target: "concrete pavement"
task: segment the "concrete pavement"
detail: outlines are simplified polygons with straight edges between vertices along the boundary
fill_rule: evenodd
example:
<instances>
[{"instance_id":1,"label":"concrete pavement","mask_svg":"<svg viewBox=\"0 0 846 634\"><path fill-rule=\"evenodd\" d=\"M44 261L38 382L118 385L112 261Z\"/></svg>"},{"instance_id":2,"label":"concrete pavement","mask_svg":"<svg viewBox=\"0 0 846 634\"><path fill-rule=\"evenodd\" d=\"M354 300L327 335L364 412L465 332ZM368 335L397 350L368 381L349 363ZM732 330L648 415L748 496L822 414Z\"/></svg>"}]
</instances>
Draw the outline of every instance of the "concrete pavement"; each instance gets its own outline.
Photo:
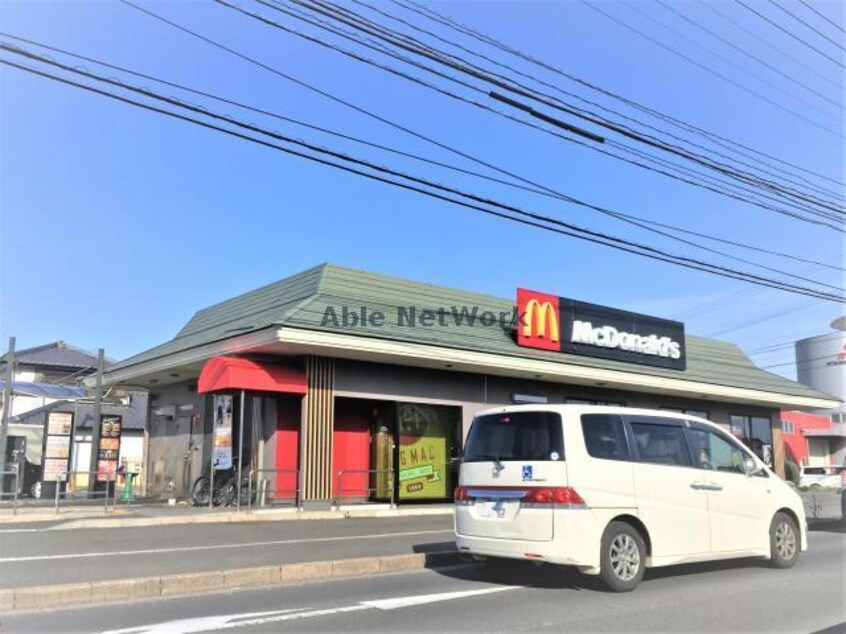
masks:
<instances>
[{"instance_id":1,"label":"concrete pavement","mask_svg":"<svg viewBox=\"0 0 846 634\"><path fill-rule=\"evenodd\" d=\"M0 527L0 588L131 578L234 569L257 566L382 556L453 548L452 517L443 515L405 517L348 519L336 521L306 520L291 522L218 523L204 525L156 526L139 528L66 530Z\"/></svg>"},{"instance_id":2,"label":"concrete pavement","mask_svg":"<svg viewBox=\"0 0 846 634\"><path fill-rule=\"evenodd\" d=\"M649 572L643 584L634 593L618 595L600 591L592 580L565 569L518 564L491 578L480 565L470 565L413 573L315 583L304 585L50 612L4 615L3 634L46 632L122 632L140 634L234 630L246 632L476 632L622 632L842 632L846 613L844 589L844 536L840 528L812 532L810 549L792 570L775 570L755 559L673 567Z\"/></svg>"}]
</instances>

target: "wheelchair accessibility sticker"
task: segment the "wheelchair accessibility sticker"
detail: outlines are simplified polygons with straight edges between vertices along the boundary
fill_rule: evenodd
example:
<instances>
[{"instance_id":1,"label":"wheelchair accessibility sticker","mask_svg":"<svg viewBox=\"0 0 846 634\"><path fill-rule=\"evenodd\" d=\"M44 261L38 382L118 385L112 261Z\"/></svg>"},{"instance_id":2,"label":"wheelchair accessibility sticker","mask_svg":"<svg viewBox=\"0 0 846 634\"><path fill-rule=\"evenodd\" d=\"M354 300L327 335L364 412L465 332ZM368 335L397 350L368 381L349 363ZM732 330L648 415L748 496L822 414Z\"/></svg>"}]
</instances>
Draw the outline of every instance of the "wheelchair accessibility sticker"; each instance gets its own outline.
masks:
<instances>
[{"instance_id":1,"label":"wheelchair accessibility sticker","mask_svg":"<svg viewBox=\"0 0 846 634\"><path fill-rule=\"evenodd\" d=\"M533 481L533 465L522 465L522 481Z\"/></svg>"}]
</instances>

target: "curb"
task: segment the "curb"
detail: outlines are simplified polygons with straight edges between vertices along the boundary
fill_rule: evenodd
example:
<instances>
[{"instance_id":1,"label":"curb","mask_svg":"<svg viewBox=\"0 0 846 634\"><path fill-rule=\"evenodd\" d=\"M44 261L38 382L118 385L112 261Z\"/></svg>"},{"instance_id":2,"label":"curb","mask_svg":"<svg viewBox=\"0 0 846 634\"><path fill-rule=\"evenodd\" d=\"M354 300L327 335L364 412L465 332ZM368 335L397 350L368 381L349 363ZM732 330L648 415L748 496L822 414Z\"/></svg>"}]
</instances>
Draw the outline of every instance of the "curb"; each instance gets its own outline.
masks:
<instances>
[{"instance_id":1,"label":"curb","mask_svg":"<svg viewBox=\"0 0 846 634\"><path fill-rule=\"evenodd\" d=\"M240 589L292 585L338 578L349 578L441 567L460 563L459 552L452 550L427 553L415 553L374 557L273 565L217 571L178 574L138 578L37 586L12 589L0 589L0 613L16 611L32 611L112 603L164 597L194 595Z\"/></svg>"},{"instance_id":2,"label":"curb","mask_svg":"<svg viewBox=\"0 0 846 634\"><path fill-rule=\"evenodd\" d=\"M85 528L120 528L222 523L237 523L271 521L295 521L406 517L419 516L452 515L453 508L431 508L421 507L398 510L378 509L343 509L332 511L297 511L293 509L279 510L259 510L251 512L241 512L153 517L134 517L106 518L101 514L97 516L70 518L52 514L48 515L44 514L27 516L0 517L0 527L18 523L63 522L48 529L51 530L67 530Z\"/></svg>"}]
</instances>

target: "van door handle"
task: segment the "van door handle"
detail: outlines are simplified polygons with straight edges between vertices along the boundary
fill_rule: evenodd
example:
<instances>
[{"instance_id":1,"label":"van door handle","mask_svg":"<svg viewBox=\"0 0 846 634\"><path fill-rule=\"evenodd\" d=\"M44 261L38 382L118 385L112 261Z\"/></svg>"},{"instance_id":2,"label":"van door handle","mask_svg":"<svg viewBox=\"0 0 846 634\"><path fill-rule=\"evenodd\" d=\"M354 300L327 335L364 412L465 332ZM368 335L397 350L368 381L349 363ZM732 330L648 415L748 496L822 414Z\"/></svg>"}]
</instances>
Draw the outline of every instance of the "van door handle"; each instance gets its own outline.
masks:
<instances>
[{"instance_id":1,"label":"van door handle","mask_svg":"<svg viewBox=\"0 0 846 634\"><path fill-rule=\"evenodd\" d=\"M712 482L705 482L698 481L690 484L691 488L698 490L717 491L722 491L722 486Z\"/></svg>"}]
</instances>

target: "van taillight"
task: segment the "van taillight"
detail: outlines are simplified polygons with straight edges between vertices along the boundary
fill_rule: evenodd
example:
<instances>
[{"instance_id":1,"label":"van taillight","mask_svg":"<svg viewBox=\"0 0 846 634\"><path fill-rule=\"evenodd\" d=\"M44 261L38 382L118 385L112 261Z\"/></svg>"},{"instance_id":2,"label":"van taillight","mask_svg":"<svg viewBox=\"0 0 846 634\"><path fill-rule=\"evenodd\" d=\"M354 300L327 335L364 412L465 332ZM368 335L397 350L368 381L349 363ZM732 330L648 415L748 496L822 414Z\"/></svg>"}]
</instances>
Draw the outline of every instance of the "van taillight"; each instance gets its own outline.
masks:
<instances>
[{"instance_id":1,"label":"van taillight","mask_svg":"<svg viewBox=\"0 0 846 634\"><path fill-rule=\"evenodd\" d=\"M457 486L454 491L454 501L466 501L470 499L468 493L467 487Z\"/></svg>"},{"instance_id":2,"label":"van taillight","mask_svg":"<svg viewBox=\"0 0 846 634\"><path fill-rule=\"evenodd\" d=\"M577 505L584 505L585 503L578 493L571 487L540 487L527 489L521 502L536 504L554 504Z\"/></svg>"}]
</instances>

